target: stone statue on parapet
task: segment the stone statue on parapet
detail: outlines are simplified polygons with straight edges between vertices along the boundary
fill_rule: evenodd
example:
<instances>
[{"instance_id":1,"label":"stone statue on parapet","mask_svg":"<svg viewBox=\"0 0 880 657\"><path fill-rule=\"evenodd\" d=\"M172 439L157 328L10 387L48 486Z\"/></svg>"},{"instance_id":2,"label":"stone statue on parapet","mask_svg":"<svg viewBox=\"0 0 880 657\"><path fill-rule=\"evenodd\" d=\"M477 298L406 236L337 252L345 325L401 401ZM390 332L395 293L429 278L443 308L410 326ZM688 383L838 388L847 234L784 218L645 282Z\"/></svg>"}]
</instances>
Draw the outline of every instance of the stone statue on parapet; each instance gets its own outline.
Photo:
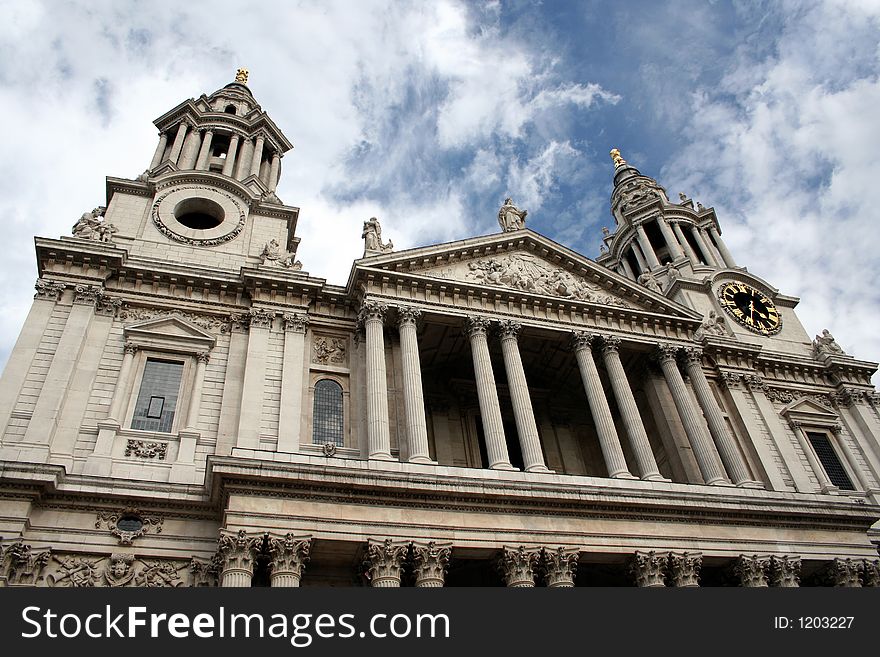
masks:
<instances>
[{"instance_id":1,"label":"stone statue on parapet","mask_svg":"<svg viewBox=\"0 0 880 657\"><path fill-rule=\"evenodd\" d=\"M376 217L373 217L363 223L362 237L365 241L364 256L381 254L393 251L393 243L390 239L386 244L382 242L381 229L381 225Z\"/></svg>"},{"instance_id":2,"label":"stone statue on parapet","mask_svg":"<svg viewBox=\"0 0 880 657\"><path fill-rule=\"evenodd\" d=\"M694 333L694 341L701 341L708 337L713 335L720 336L726 336L727 332L723 318L718 315L714 310L709 310L707 314L704 318L701 324Z\"/></svg>"},{"instance_id":3,"label":"stone statue on parapet","mask_svg":"<svg viewBox=\"0 0 880 657\"><path fill-rule=\"evenodd\" d=\"M818 357L835 354L845 354L844 350L838 344L828 329L823 329L822 334L816 336L812 343L814 357Z\"/></svg>"},{"instance_id":4,"label":"stone statue on parapet","mask_svg":"<svg viewBox=\"0 0 880 657\"><path fill-rule=\"evenodd\" d=\"M503 232L509 232L525 228L525 219L527 215L527 210L519 210L513 203L511 198L506 198L498 213L498 220Z\"/></svg>"},{"instance_id":5,"label":"stone statue on parapet","mask_svg":"<svg viewBox=\"0 0 880 657\"><path fill-rule=\"evenodd\" d=\"M267 264L297 271L302 269L302 263L295 259L295 254L281 249L280 243L274 238L265 244L261 253L261 264L265 265Z\"/></svg>"},{"instance_id":6,"label":"stone statue on parapet","mask_svg":"<svg viewBox=\"0 0 880 657\"><path fill-rule=\"evenodd\" d=\"M658 293L662 293L662 289L656 278L651 272L648 271L641 274L638 278L638 283L652 291Z\"/></svg>"},{"instance_id":7,"label":"stone statue on parapet","mask_svg":"<svg viewBox=\"0 0 880 657\"><path fill-rule=\"evenodd\" d=\"M84 213L72 228L72 234L77 238L107 243L112 242L112 235L118 231L114 224L104 221L105 207L99 206L91 211Z\"/></svg>"}]
</instances>

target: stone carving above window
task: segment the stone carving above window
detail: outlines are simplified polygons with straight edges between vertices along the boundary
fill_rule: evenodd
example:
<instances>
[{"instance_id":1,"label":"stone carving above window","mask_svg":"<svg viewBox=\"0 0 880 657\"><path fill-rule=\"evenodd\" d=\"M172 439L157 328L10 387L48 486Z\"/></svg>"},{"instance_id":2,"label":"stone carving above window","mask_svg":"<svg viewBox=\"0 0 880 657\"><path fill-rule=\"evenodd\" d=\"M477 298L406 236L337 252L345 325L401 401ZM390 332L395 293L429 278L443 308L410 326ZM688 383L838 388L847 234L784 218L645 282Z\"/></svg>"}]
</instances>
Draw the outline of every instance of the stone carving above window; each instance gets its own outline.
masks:
<instances>
[{"instance_id":1,"label":"stone carving above window","mask_svg":"<svg viewBox=\"0 0 880 657\"><path fill-rule=\"evenodd\" d=\"M128 439L125 454L126 457L134 456L138 458L149 459L153 459L165 461L167 453L167 443L138 440L134 440Z\"/></svg>"},{"instance_id":2,"label":"stone carving above window","mask_svg":"<svg viewBox=\"0 0 880 657\"><path fill-rule=\"evenodd\" d=\"M132 307L125 305L119 313L119 318L123 321L136 321L167 317L177 317L197 326L210 331L224 332L229 327L229 318L207 315L203 315L160 308L148 308Z\"/></svg>"},{"instance_id":3,"label":"stone carving above window","mask_svg":"<svg viewBox=\"0 0 880 657\"><path fill-rule=\"evenodd\" d=\"M144 514L134 508L129 507L121 511L115 512L99 512L95 525L96 529L105 528L118 538L120 545L131 545L133 540L149 533L161 534L164 519L158 516Z\"/></svg>"},{"instance_id":4,"label":"stone carving above window","mask_svg":"<svg viewBox=\"0 0 880 657\"><path fill-rule=\"evenodd\" d=\"M312 362L320 364L345 365L347 362L347 345L345 339L331 336L326 336L316 335L314 342Z\"/></svg>"}]
</instances>

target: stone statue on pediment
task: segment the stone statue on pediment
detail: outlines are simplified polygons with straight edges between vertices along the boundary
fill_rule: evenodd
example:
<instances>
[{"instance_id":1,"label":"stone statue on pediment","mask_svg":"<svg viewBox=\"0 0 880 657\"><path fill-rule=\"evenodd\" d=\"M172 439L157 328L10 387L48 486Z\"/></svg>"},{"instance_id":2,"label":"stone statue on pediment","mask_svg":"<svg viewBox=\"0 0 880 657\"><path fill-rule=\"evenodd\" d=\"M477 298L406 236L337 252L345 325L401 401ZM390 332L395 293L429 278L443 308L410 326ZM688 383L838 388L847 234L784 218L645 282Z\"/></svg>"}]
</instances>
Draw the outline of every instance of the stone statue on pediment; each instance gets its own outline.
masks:
<instances>
[{"instance_id":1,"label":"stone statue on pediment","mask_svg":"<svg viewBox=\"0 0 880 657\"><path fill-rule=\"evenodd\" d=\"M838 344L828 329L823 329L821 335L817 335L813 341L813 353L816 357L835 354L845 354L844 350Z\"/></svg>"},{"instance_id":2,"label":"stone statue on pediment","mask_svg":"<svg viewBox=\"0 0 880 657\"><path fill-rule=\"evenodd\" d=\"M112 242L112 235L119 231L113 224L105 221L104 216L106 208L100 205L89 212L84 213L72 228L72 234L77 238L107 243Z\"/></svg>"},{"instance_id":3,"label":"stone statue on pediment","mask_svg":"<svg viewBox=\"0 0 880 657\"><path fill-rule=\"evenodd\" d=\"M390 252L393 250L393 243L390 239L387 244L383 243L381 233L381 226L377 217L373 217L363 223L362 237L365 242L364 256L373 255Z\"/></svg>"},{"instance_id":4,"label":"stone statue on pediment","mask_svg":"<svg viewBox=\"0 0 880 657\"><path fill-rule=\"evenodd\" d=\"M519 210L513 203L511 198L506 198L498 213L498 220L503 232L509 232L525 228L525 219L527 215L527 210Z\"/></svg>"},{"instance_id":5,"label":"stone statue on pediment","mask_svg":"<svg viewBox=\"0 0 880 657\"><path fill-rule=\"evenodd\" d=\"M265 244L260 256L261 258L261 264L266 265L267 264L297 271L302 269L302 263L295 259L295 254L282 249L279 242L274 238Z\"/></svg>"},{"instance_id":6,"label":"stone statue on pediment","mask_svg":"<svg viewBox=\"0 0 880 657\"><path fill-rule=\"evenodd\" d=\"M701 324L694 333L694 341L701 341L710 336L726 336L727 332L723 318L718 315L714 310L709 310L707 314L704 318Z\"/></svg>"},{"instance_id":7,"label":"stone statue on pediment","mask_svg":"<svg viewBox=\"0 0 880 657\"><path fill-rule=\"evenodd\" d=\"M638 283L652 291L658 293L662 293L662 288L654 275L651 272L647 271L638 276Z\"/></svg>"}]
</instances>

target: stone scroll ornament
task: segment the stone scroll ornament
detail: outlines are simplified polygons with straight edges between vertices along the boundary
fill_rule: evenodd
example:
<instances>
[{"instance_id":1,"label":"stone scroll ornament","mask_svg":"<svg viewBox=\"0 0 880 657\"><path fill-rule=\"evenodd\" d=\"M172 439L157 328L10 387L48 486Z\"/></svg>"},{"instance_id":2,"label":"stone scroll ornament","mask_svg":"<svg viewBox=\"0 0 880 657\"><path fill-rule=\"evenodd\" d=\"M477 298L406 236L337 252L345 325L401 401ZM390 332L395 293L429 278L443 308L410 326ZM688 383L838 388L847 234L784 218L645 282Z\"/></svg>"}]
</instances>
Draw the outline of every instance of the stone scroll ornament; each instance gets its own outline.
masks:
<instances>
[{"instance_id":1,"label":"stone scroll ornament","mask_svg":"<svg viewBox=\"0 0 880 657\"><path fill-rule=\"evenodd\" d=\"M164 519L158 516L148 515L142 513L136 509L130 507L121 511L115 512L100 512L95 523L96 529L106 528L119 539L119 544L124 546L131 545L133 540L149 533L161 533Z\"/></svg>"}]
</instances>

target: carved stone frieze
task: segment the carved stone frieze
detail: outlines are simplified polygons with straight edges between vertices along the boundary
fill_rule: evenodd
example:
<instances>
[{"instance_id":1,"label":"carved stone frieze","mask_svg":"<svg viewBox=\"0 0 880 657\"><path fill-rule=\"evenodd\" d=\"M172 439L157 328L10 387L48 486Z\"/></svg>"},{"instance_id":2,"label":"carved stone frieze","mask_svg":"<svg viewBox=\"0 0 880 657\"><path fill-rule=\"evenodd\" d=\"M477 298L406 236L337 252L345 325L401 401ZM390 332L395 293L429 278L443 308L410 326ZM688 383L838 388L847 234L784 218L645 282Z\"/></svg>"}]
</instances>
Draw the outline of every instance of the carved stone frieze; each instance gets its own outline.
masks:
<instances>
[{"instance_id":1,"label":"carved stone frieze","mask_svg":"<svg viewBox=\"0 0 880 657\"><path fill-rule=\"evenodd\" d=\"M99 512L95 524L96 529L105 528L118 538L120 545L131 545L133 540L149 533L161 534L164 518L159 516L144 514L135 508L129 507L120 511L106 512Z\"/></svg>"},{"instance_id":2,"label":"carved stone frieze","mask_svg":"<svg viewBox=\"0 0 880 657\"><path fill-rule=\"evenodd\" d=\"M53 559L58 562L56 572L47 575L46 580L49 587L63 587L82 588L100 586L100 570L98 564L102 559L91 559L79 556L71 556L61 557L53 554Z\"/></svg>"},{"instance_id":3,"label":"carved stone frieze","mask_svg":"<svg viewBox=\"0 0 880 657\"><path fill-rule=\"evenodd\" d=\"M297 333L305 333L309 323L309 319L308 315L299 313L285 313L283 316L283 324L284 330Z\"/></svg>"},{"instance_id":4,"label":"carved stone frieze","mask_svg":"<svg viewBox=\"0 0 880 657\"><path fill-rule=\"evenodd\" d=\"M128 439L125 451L125 456L129 457L133 456L138 458L151 459L162 461L166 459L168 443Z\"/></svg>"},{"instance_id":5,"label":"carved stone frieze","mask_svg":"<svg viewBox=\"0 0 880 657\"><path fill-rule=\"evenodd\" d=\"M669 565L668 572L671 585L675 587L694 587L699 586L699 580L702 563L702 554L693 552L675 553L674 552L669 554Z\"/></svg>"},{"instance_id":6,"label":"carved stone frieze","mask_svg":"<svg viewBox=\"0 0 880 657\"><path fill-rule=\"evenodd\" d=\"M499 568L507 587L535 587L535 570L541 558L541 548L528 548L524 546L512 547L505 546L499 558Z\"/></svg>"},{"instance_id":7,"label":"carved stone frieze","mask_svg":"<svg viewBox=\"0 0 880 657\"><path fill-rule=\"evenodd\" d=\"M35 586L44 579L43 571L50 560L52 552L50 547L43 550L35 550L29 545L24 543L21 538L14 543L7 546L0 569L0 576L5 576L10 585L26 585Z\"/></svg>"},{"instance_id":8,"label":"carved stone frieze","mask_svg":"<svg viewBox=\"0 0 880 657\"><path fill-rule=\"evenodd\" d=\"M175 562L164 560L143 561L143 568L134 576L134 586L155 588L158 587L165 587L174 588L186 585L181 576L181 572L187 570L187 564L184 562Z\"/></svg>"},{"instance_id":9,"label":"carved stone frieze","mask_svg":"<svg viewBox=\"0 0 880 657\"><path fill-rule=\"evenodd\" d=\"M66 288L65 283L50 281L42 279L38 279L35 284L35 299L45 299L55 301L59 300L60 296Z\"/></svg>"},{"instance_id":10,"label":"carved stone frieze","mask_svg":"<svg viewBox=\"0 0 880 657\"><path fill-rule=\"evenodd\" d=\"M777 587L798 587L800 582L800 575L801 561L800 557L796 556L783 555L771 557L770 572L770 581L772 586Z\"/></svg>"},{"instance_id":11,"label":"carved stone frieze","mask_svg":"<svg viewBox=\"0 0 880 657\"><path fill-rule=\"evenodd\" d=\"M770 558L756 555L740 555L734 563L733 571L741 587L767 587L770 564Z\"/></svg>"},{"instance_id":12,"label":"carved stone frieze","mask_svg":"<svg viewBox=\"0 0 880 657\"><path fill-rule=\"evenodd\" d=\"M630 563L630 573L637 586L642 587L654 587L665 586L665 580L667 571L669 564L669 553L665 552L657 552L651 551L645 552L637 551L634 555Z\"/></svg>"},{"instance_id":13,"label":"carved stone frieze","mask_svg":"<svg viewBox=\"0 0 880 657\"><path fill-rule=\"evenodd\" d=\"M367 555L364 564L365 574L373 587L394 587L400 585L402 566L409 552L409 544L397 542L387 538L383 541L376 541L371 539L367 546Z\"/></svg>"},{"instance_id":14,"label":"carved stone frieze","mask_svg":"<svg viewBox=\"0 0 880 657\"><path fill-rule=\"evenodd\" d=\"M53 564L47 568L46 582L49 587L89 588L96 587L122 588L127 587L178 587L187 585L181 574L186 573L189 565L186 561L179 561L159 559L143 560L130 553L114 553L110 555L81 555L77 554L53 555Z\"/></svg>"},{"instance_id":15,"label":"carved stone frieze","mask_svg":"<svg viewBox=\"0 0 880 657\"><path fill-rule=\"evenodd\" d=\"M126 553L115 553L110 555L109 561L105 566L103 574L104 579L108 587L123 587L131 583L135 576L135 572L133 567L135 555Z\"/></svg>"},{"instance_id":16,"label":"carved stone frieze","mask_svg":"<svg viewBox=\"0 0 880 657\"><path fill-rule=\"evenodd\" d=\"M205 315L160 308L148 308L123 306L118 315L122 321L138 321L166 317L177 317L189 323L209 331L218 332L225 332L229 325L229 318L209 315Z\"/></svg>"},{"instance_id":17,"label":"carved stone frieze","mask_svg":"<svg viewBox=\"0 0 880 657\"><path fill-rule=\"evenodd\" d=\"M315 334L313 347L312 362L319 364L346 365L348 358L347 339L339 337Z\"/></svg>"},{"instance_id":18,"label":"carved stone frieze","mask_svg":"<svg viewBox=\"0 0 880 657\"><path fill-rule=\"evenodd\" d=\"M189 563L188 567L190 574L191 586L196 587L215 587L219 585L220 576L222 569L222 557L218 551L209 561L193 557Z\"/></svg>"},{"instance_id":19,"label":"carved stone frieze","mask_svg":"<svg viewBox=\"0 0 880 657\"><path fill-rule=\"evenodd\" d=\"M573 587L580 555L577 549L561 547L553 549L544 548L542 552L541 567L547 587L552 588Z\"/></svg>"},{"instance_id":20,"label":"carved stone frieze","mask_svg":"<svg viewBox=\"0 0 880 657\"><path fill-rule=\"evenodd\" d=\"M448 543L439 543L431 541L426 543L414 542L412 546L412 557L415 576L415 583L417 587L443 587L445 576L451 556L452 546Z\"/></svg>"}]
</instances>

